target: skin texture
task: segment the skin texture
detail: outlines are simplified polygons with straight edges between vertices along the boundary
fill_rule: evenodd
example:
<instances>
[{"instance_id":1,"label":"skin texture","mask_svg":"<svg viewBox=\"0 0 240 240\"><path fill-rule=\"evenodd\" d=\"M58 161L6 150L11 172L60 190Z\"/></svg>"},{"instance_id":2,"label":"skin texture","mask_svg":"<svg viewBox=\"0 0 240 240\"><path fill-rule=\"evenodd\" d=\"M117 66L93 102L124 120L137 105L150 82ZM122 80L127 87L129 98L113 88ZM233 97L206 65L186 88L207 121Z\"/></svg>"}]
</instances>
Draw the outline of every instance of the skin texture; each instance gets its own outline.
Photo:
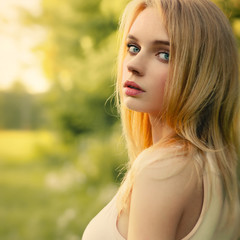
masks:
<instances>
[{"instance_id":1,"label":"skin texture","mask_svg":"<svg viewBox=\"0 0 240 240\"><path fill-rule=\"evenodd\" d=\"M157 239L166 240L170 240L181 239L189 233L197 222L201 212L203 195L202 186L202 181L199 182L194 168L191 164L185 165L185 159L182 159L182 171L174 176L163 180L158 180L159 176L177 171L176 166L180 167L173 159L167 168L159 166L145 169L138 175L136 176L131 197L130 213L122 212L118 220L117 227L126 240L153 240ZM130 96L125 93L123 99L123 103L131 110L148 113L152 127L153 142L157 142L164 135L169 134L172 130L167 127L160 119L165 83L168 77L169 67L168 59L169 55L168 36L158 12L152 8L147 8L138 15L130 30L127 44L128 52L123 64L123 92L126 91L125 82L130 81L137 83L144 91L134 96ZM176 162L179 163L179 158ZM191 175L191 181L189 181Z\"/></svg>"}]
</instances>

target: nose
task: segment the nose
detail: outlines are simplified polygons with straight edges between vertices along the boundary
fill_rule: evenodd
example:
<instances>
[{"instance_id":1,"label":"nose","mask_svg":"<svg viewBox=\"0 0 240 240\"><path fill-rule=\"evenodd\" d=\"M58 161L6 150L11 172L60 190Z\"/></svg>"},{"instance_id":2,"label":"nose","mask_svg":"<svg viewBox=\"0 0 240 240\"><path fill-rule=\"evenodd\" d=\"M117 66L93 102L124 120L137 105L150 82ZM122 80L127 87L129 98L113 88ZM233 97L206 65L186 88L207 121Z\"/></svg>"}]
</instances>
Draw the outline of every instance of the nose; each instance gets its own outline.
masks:
<instances>
[{"instance_id":1,"label":"nose","mask_svg":"<svg viewBox=\"0 0 240 240\"><path fill-rule=\"evenodd\" d=\"M133 57L132 57L127 64L127 68L129 72L130 72L134 75L139 76L143 76L144 74L144 62L142 58L140 58L142 57L138 55Z\"/></svg>"}]
</instances>

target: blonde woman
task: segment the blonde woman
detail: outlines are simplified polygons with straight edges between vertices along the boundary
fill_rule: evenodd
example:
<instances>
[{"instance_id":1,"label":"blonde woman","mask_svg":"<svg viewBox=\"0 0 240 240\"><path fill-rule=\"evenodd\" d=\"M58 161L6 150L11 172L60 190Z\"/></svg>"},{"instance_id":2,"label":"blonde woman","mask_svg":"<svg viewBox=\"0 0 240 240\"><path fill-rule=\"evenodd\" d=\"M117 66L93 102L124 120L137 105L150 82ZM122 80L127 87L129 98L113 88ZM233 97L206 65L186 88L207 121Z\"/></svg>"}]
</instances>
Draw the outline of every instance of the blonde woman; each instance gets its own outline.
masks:
<instances>
[{"instance_id":1,"label":"blonde woman","mask_svg":"<svg viewBox=\"0 0 240 240\"><path fill-rule=\"evenodd\" d=\"M117 87L117 93L123 128L126 139L129 155L128 171L118 192L112 200L89 224L83 236L83 240L184 240L235 240L239 237L240 221L239 199L236 169L237 165L238 136L239 85L237 48L229 22L221 11L210 0L133 0L128 5L123 15L120 29L121 39Z\"/></svg>"}]
</instances>

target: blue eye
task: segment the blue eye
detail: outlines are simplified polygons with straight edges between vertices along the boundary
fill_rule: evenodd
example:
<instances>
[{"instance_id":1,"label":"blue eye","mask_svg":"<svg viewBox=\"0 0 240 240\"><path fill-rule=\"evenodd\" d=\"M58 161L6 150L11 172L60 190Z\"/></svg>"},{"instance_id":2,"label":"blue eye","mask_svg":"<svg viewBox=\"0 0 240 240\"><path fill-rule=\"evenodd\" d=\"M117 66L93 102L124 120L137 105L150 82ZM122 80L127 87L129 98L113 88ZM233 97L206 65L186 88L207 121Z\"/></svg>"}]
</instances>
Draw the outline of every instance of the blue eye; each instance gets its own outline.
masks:
<instances>
[{"instance_id":1,"label":"blue eye","mask_svg":"<svg viewBox=\"0 0 240 240\"><path fill-rule=\"evenodd\" d=\"M170 59L169 53L165 52L161 52L158 54L160 59L164 61L169 62L169 57Z\"/></svg>"},{"instance_id":2,"label":"blue eye","mask_svg":"<svg viewBox=\"0 0 240 240\"><path fill-rule=\"evenodd\" d=\"M128 53L129 52L132 54L138 54L136 53L140 52L140 50L137 46L130 44L127 45L128 49Z\"/></svg>"}]
</instances>

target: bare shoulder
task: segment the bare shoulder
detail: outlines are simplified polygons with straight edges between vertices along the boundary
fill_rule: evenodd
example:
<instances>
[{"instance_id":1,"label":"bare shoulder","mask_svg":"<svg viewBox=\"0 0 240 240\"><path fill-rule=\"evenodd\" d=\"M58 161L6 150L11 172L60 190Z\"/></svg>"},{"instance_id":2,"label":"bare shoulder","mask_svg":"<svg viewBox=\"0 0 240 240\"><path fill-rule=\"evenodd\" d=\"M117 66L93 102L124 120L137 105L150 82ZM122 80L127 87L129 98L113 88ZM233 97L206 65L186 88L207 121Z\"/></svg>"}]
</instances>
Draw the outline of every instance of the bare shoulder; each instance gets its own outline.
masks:
<instances>
[{"instance_id":1,"label":"bare shoulder","mask_svg":"<svg viewBox=\"0 0 240 240\"><path fill-rule=\"evenodd\" d=\"M150 166L143 169L140 173L136 175L131 198L128 232L128 240L143 240L148 239L155 240L153 239L171 240L175 239L179 223L183 215L185 207L195 190L198 180L197 174L195 171L194 165L186 161L182 158L170 159L154 163Z\"/></svg>"}]
</instances>

